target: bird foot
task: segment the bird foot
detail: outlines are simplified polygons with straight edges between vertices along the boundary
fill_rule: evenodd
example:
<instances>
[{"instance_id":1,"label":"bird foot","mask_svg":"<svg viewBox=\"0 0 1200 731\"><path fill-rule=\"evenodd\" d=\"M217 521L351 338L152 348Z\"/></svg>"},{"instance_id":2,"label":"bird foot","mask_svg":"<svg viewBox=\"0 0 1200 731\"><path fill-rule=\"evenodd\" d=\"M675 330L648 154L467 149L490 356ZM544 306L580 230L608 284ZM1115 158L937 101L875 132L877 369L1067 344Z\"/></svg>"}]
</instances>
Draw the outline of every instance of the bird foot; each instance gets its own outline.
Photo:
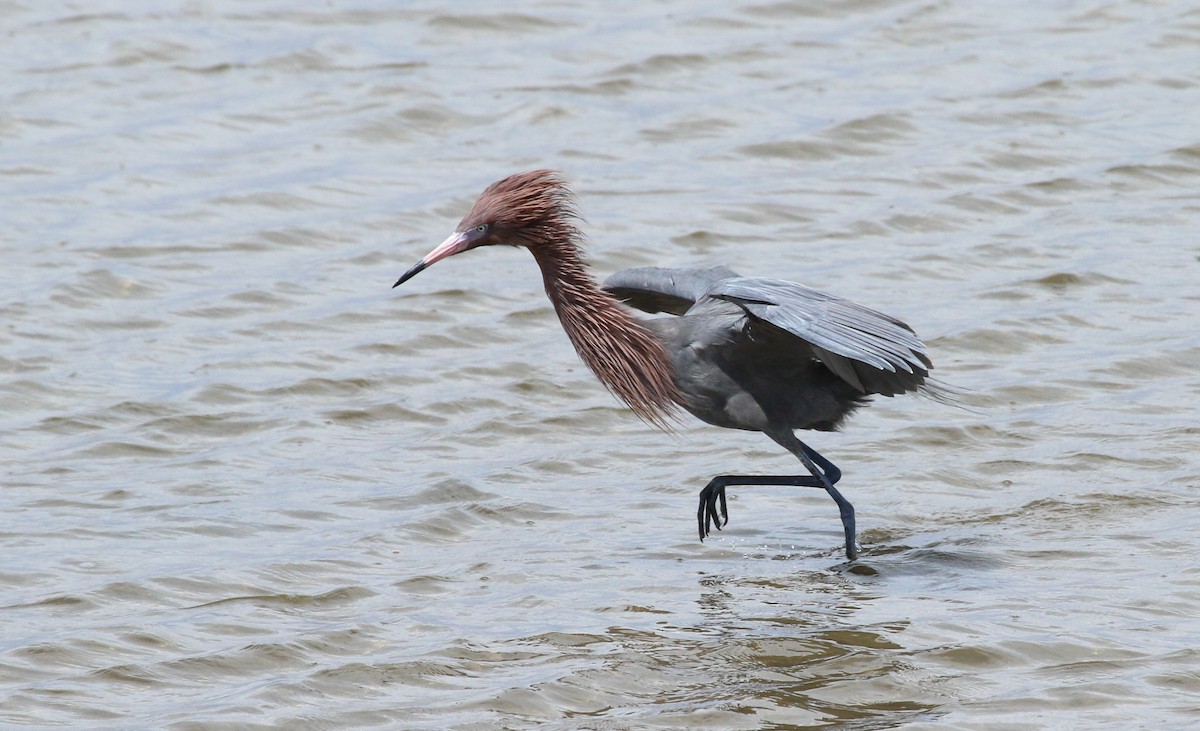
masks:
<instances>
[{"instance_id":1,"label":"bird foot","mask_svg":"<svg viewBox=\"0 0 1200 731\"><path fill-rule=\"evenodd\" d=\"M722 526L728 524L728 511L725 490L725 485L719 483L714 480L701 490L699 497L699 505L697 514L699 535L701 541L710 534L711 528L714 524L717 530L722 530Z\"/></svg>"},{"instance_id":2,"label":"bird foot","mask_svg":"<svg viewBox=\"0 0 1200 731\"><path fill-rule=\"evenodd\" d=\"M846 549L846 553L848 561L854 561L858 559L860 554L860 548L855 542L847 543Z\"/></svg>"}]
</instances>

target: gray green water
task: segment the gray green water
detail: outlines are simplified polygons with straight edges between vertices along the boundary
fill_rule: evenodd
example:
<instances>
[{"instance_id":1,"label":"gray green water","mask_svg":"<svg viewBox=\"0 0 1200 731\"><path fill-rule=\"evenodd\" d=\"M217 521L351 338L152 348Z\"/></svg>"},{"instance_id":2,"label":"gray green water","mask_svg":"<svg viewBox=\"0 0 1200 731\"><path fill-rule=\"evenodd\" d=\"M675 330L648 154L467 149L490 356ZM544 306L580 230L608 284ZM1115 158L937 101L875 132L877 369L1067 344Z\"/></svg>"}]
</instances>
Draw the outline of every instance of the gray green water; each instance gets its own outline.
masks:
<instances>
[{"instance_id":1,"label":"gray green water","mask_svg":"<svg viewBox=\"0 0 1200 731\"><path fill-rule=\"evenodd\" d=\"M1200 572L1196 562L1200 435L1200 7L1193 3L662 2L397 3L125 2L0 4L0 501L0 724L91 728L720 729L932 729L1185 728L1200 724ZM864 559L845 564L835 507L821 496L767 488L735 491L729 528L702 546L694 536L696 492L716 472L794 470L791 458L761 436L690 424L675 438L645 427L591 380L559 329L528 254L488 249L447 261L393 292L394 278L445 236L486 182L531 167L561 168L579 191L599 275L630 265L729 265L746 274L789 277L905 318L929 341L940 378L972 391L973 413L915 399L880 400L839 434L812 435L812 444L844 468L844 491L858 508Z\"/></svg>"}]
</instances>

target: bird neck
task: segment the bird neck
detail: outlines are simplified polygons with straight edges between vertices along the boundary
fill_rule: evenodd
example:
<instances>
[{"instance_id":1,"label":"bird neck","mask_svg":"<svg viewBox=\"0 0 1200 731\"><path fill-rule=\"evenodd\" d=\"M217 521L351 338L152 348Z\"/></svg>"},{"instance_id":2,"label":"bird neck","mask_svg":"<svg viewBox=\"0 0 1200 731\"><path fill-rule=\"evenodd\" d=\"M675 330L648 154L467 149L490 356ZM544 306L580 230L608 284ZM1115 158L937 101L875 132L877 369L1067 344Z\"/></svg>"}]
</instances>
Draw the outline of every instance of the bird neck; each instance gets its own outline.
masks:
<instances>
[{"instance_id":1,"label":"bird neck","mask_svg":"<svg viewBox=\"0 0 1200 731\"><path fill-rule=\"evenodd\" d=\"M656 338L610 295L602 290L589 273L573 240L530 248L542 272L546 292L554 307L563 327L581 359L610 391L624 402L643 420L665 430L670 430L670 422L683 400L674 380L674 371L664 343Z\"/></svg>"}]
</instances>

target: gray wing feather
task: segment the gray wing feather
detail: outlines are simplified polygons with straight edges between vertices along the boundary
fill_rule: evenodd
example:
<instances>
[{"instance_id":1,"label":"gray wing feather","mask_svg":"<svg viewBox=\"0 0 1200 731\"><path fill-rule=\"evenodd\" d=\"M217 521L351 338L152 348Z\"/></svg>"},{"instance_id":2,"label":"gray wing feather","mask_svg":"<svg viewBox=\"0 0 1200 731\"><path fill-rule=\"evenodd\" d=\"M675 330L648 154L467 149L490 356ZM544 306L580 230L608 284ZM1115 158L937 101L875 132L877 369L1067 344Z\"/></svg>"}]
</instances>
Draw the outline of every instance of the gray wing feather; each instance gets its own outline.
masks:
<instances>
[{"instance_id":1,"label":"gray wing feather","mask_svg":"<svg viewBox=\"0 0 1200 731\"><path fill-rule=\"evenodd\" d=\"M760 278L732 278L717 282L708 292L708 296L737 304L752 316L786 331L810 344L815 355L837 375L864 392L891 395L917 388L923 383L931 365L923 344L906 324L901 321L853 302L791 282Z\"/></svg>"},{"instance_id":2,"label":"gray wing feather","mask_svg":"<svg viewBox=\"0 0 1200 731\"><path fill-rule=\"evenodd\" d=\"M666 312L681 316L721 281L740 277L727 267L692 268L637 267L618 271L604 281L603 288L630 306L649 313Z\"/></svg>"}]
</instances>

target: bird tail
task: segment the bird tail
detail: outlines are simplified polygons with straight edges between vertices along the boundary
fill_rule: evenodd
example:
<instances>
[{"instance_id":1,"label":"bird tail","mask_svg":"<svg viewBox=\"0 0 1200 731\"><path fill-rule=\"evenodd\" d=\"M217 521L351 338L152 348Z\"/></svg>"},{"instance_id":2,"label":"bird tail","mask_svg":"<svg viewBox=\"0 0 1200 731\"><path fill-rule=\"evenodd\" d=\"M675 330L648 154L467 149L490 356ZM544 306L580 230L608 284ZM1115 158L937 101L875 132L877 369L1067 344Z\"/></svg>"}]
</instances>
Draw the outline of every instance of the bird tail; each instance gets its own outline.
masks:
<instances>
[{"instance_id":1,"label":"bird tail","mask_svg":"<svg viewBox=\"0 0 1200 731\"><path fill-rule=\"evenodd\" d=\"M936 380L928 377L915 394L941 404L950 406L974 413L981 413L971 406L972 397L977 394L973 390Z\"/></svg>"}]
</instances>

